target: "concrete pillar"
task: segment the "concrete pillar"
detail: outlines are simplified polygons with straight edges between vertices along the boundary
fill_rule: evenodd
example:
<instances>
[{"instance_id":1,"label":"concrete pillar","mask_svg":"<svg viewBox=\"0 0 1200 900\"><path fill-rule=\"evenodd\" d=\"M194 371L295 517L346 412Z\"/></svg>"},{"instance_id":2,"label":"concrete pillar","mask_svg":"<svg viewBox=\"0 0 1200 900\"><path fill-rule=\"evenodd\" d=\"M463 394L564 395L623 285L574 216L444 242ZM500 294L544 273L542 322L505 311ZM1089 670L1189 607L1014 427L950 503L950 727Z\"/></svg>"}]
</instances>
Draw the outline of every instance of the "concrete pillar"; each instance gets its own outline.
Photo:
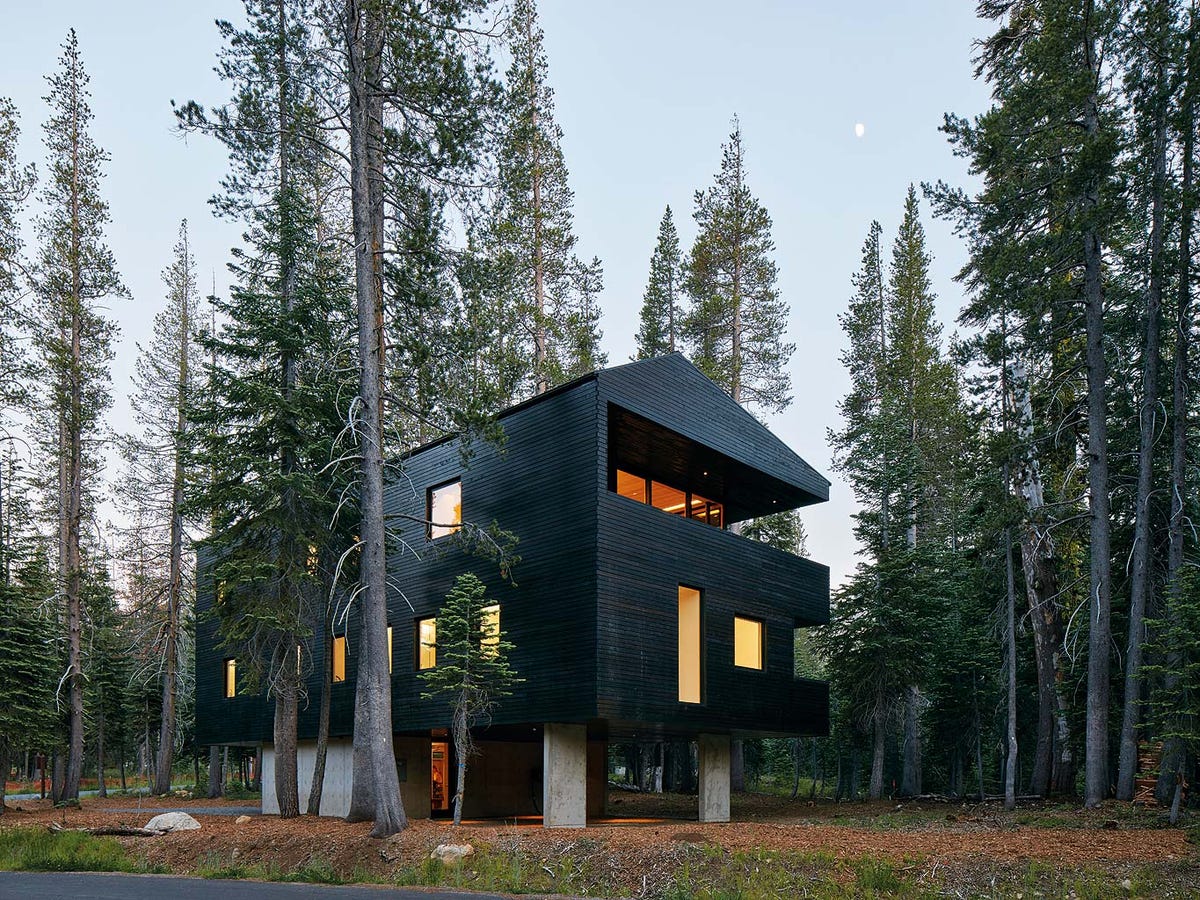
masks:
<instances>
[{"instance_id":1,"label":"concrete pillar","mask_svg":"<svg viewBox=\"0 0 1200 900\"><path fill-rule=\"evenodd\" d=\"M704 822L730 822L730 766L731 760L730 739L728 735L702 735L698 735L699 803L699 821Z\"/></svg>"},{"instance_id":2,"label":"concrete pillar","mask_svg":"<svg viewBox=\"0 0 1200 900\"><path fill-rule=\"evenodd\" d=\"M544 727L543 744L543 823L545 828L570 827L585 827L587 808L587 742L586 725L546 723Z\"/></svg>"}]
</instances>

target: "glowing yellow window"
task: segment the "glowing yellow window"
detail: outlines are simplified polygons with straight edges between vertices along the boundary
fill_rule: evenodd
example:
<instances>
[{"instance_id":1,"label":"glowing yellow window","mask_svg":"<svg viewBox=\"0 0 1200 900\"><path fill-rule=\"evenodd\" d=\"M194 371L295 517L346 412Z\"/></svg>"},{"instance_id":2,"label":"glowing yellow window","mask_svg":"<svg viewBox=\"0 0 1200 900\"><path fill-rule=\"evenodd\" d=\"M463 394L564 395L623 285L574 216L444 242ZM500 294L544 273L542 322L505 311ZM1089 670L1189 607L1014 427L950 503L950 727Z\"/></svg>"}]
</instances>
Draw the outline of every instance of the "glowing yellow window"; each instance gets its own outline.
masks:
<instances>
[{"instance_id":1,"label":"glowing yellow window","mask_svg":"<svg viewBox=\"0 0 1200 900\"><path fill-rule=\"evenodd\" d=\"M235 659L226 659L224 669L224 694L225 698L235 698L237 691L237 665Z\"/></svg>"},{"instance_id":2,"label":"glowing yellow window","mask_svg":"<svg viewBox=\"0 0 1200 900\"><path fill-rule=\"evenodd\" d=\"M306 570L308 574L314 576L317 574L319 561L318 548L313 544L309 544L307 549L306 564Z\"/></svg>"},{"instance_id":3,"label":"glowing yellow window","mask_svg":"<svg viewBox=\"0 0 1200 900\"><path fill-rule=\"evenodd\" d=\"M462 520L461 509L461 481L457 480L428 490L427 515L429 522L429 539L435 539L458 532Z\"/></svg>"},{"instance_id":4,"label":"glowing yellow window","mask_svg":"<svg viewBox=\"0 0 1200 900\"><path fill-rule=\"evenodd\" d=\"M701 641L701 593L693 588L678 586L678 698L681 703L701 703Z\"/></svg>"},{"instance_id":5,"label":"glowing yellow window","mask_svg":"<svg viewBox=\"0 0 1200 900\"><path fill-rule=\"evenodd\" d=\"M388 665L389 674L392 674L393 664L393 628L389 625L387 628L387 643Z\"/></svg>"},{"instance_id":6,"label":"glowing yellow window","mask_svg":"<svg viewBox=\"0 0 1200 900\"><path fill-rule=\"evenodd\" d=\"M484 656L493 656L497 655L500 636L500 607L497 603L481 609L481 648Z\"/></svg>"},{"instance_id":7,"label":"glowing yellow window","mask_svg":"<svg viewBox=\"0 0 1200 900\"><path fill-rule=\"evenodd\" d=\"M346 680L346 639L345 635L338 635L333 637L332 654L332 680L335 684Z\"/></svg>"},{"instance_id":8,"label":"glowing yellow window","mask_svg":"<svg viewBox=\"0 0 1200 900\"><path fill-rule=\"evenodd\" d=\"M758 620L734 616L734 666L761 670L763 666L763 623Z\"/></svg>"},{"instance_id":9,"label":"glowing yellow window","mask_svg":"<svg viewBox=\"0 0 1200 900\"><path fill-rule=\"evenodd\" d=\"M685 516L687 511L687 497L685 492L656 481L651 481L651 505L659 509L675 515Z\"/></svg>"},{"instance_id":10,"label":"glowing yellow window","mask_svg":"<svg viewBox=\"0 0 1200 900\"><path fill-rule=\"evenodd\" d=\"M225 603L226 591L226 586L224 580L215 580L214 594L216 603L221 604Z\"/></svg>"},{"instance_id":11,"label":"glowing yellow window","mask_svg":"<svg viewBox=\"0 0 1200 900\"><path fill-rule=\"evenodd\" d=\"M646 492L646 478L618 469L616 473L616 492L620 495L643 503L647 503Z\"/></svg>"},{"instance_id":12,"label":"glowing yellow window","mask_svg":"<svg viewBox=\"0 0 1200 900\"><path fill-rule=\"evenodd\" d=\"M418 668L422 670L432 668L436 665L436 618L419 619L417 632L418 642L417 652Z\"/></svg>"}]
</instances>

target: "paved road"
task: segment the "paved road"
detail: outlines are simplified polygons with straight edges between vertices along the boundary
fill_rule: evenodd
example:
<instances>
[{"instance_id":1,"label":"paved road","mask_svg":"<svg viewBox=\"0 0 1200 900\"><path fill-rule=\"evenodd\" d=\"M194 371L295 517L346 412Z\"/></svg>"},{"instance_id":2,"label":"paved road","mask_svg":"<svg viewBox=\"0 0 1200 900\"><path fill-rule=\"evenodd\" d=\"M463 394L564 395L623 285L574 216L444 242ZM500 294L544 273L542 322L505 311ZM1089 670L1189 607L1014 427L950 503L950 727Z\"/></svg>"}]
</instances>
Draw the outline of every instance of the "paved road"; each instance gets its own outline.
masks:
<instances>
[{"instance_id":1,"label":"paved road","mask_svg":"<svg viewBox=\"0 0 1200 900\"><path fill-rule=\"evenodd\" d=\"M502 895L364 886L332 886L211 880L165 876L86 873L34 873L0 872L0 900L140 900L162 900L167 895L173 900L308 900L431 900L505 900Z\"/></svg>"}]
</instances>

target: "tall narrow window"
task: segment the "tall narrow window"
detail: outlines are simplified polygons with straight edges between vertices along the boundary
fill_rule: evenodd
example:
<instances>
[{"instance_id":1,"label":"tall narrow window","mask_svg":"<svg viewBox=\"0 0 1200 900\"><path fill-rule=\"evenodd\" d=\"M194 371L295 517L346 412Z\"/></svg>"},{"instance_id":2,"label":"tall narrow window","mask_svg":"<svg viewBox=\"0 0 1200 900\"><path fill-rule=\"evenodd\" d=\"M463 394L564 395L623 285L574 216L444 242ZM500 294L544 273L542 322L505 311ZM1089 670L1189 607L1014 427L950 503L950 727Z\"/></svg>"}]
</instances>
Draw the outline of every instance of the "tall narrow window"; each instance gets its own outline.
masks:
<instances>
[{"instance_id":1,"label":"tall narrow window","mask_svg":"<svg viewBox=\"0 0 1200 900\"><path fill-rule=\"evenodd\" d=\"M387 643L388 665L389 674L391 674L393 670L393 627L389 624L387 627Z\"/></svg>"},{"instance_id":2,"label":"tall narrow window","mask_svg":"<svg viewBox=\"0 0 1200 900\"><path fill-rule=\"evenodd\" d=\"M333 637L332 654L332 682L337 683L346 681L346 635L337 635Z\"/></svg>"},{"instance_id":3,"label":"tall narrow window","mask_svg":"<svg viewBox=\"0 0 1200 900\"><path fill-rule=\"evenodd\" d=\"M417 638L418 642L417 651L418 668L422 670L432 668L436 665L436 618L428 618L419 620L417 628Z\"/></svg>"},{"instance_id":4,"label":"tall narrow window","mask_svg":"<svg viewBox=\"0 0 1200 900\"><path fill-rule=\"evenodd\" d=\"M226 659L224 665L224 694L225 698L235 698L237 691L237 668L236 659Z\"/></svg>"},{"instance_id":5,"label":"tall narrow window","mask_svg":"<svg viewBox=\"0 0 1200 900\"><path fill-rule=\"evenodd\" d=\"M500 637L500 604L494 604L483 608L481 612L481 649L485 656L497 656Z\"/></svg>"},{"instance_id":6,"label":"tall narrow window","mask_svg":"<svg viewBox=\"0 0 1200 900\"><path fill-rule=\"evenodd\" d=\"M429 522L429 538L435 539L452 534L459 530L462 521L461 510L461 480L457 480L429 489L427 500L427 518Z\"/></svg>"},{"instance_id":7,"label":"tall narrow window","mask_svg":"<svg viewBox=\"0 0 1200 900\"><path fill-rule=\"evenodd\" d=\"M734 616L734 664L739 667L762 670L763 666L763 625L762 621L739 616Z\"/></svg>"},{"instance_id":8,"label":"tall narrow window","mask_svg":"<svg viewBox=\"0 0 1200 900\"><path fill-rule=\"evenodd\" d=\"M702 626L701 594L699 590L680 585L678 589L678 698L681 703L700 703L702 699L702 666L701 662Z\"/></svg>"}]
</instances>

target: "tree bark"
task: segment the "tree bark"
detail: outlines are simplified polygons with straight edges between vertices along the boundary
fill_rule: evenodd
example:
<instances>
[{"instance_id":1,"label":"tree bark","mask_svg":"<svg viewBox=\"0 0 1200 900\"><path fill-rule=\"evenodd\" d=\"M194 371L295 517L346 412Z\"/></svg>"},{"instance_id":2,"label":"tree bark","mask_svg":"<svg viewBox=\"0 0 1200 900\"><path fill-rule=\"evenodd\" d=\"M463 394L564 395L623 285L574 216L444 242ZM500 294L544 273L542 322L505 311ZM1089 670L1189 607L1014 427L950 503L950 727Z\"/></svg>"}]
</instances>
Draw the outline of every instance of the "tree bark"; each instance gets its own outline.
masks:
<instances>
[{"instance_id":1,"label":"tree bark","mask_svg":"<svg viewBox=\"0 0 1200 900\"><path fill-rule=\"evenodd\" d=\"M208 785L207 798L215 799L223 795L222 785L221 748L217 745L212 745L209 749L208 776Z\"/></svg>"},{"instance_id":2,"label":"tree bark","mask_svg":"<svg viewBox=\"0 0 1200 900\"><path fill-rule=\"evenodd\" d=\"M1085 731L1085 806L1097 806L1109 793L1108 727L1110 701L1111 585L1111 539L1107 428L1106 361L1104 347L1103 245L1096 223L1089 222L1082 236L1087 387L1087 442L1090 525L1088 674ZM1099 99L1093 90L1084 105L1084 130L1089 144L1099 139ZM1099 176L1090 176L1082 198L1085 214L1096 215L1100 204ZM1094 34L1088 30L1084 37L1088 74L1094 85L1100 81ZM1087 4L1094 17L1094 1Z\"/></svg>"},{"instance_id":3,"label":"tree bark","mask_svg":"<svg viewBox=\"0 0 1200 900\"><path fill-rule=\"evenodd\" d=\"M313 774L307 808L307 815L319 815L323 792L323 784L326 766L329 734L332 687L332 606L326 592L323 621L323 644L321 692Z\"/></svg>"},{"instance_id":4,"label":"tree bark","mask_svg":"<svg viewBox=\"0 0 1200 900\"><path fill-rule=\"evenodd\" d=\"M295 651L281 648L278 654L281 658L273 689L275 701L274 706L273 738L274 742L274 788L281 818L291 818L299 816L297 748L298 718L298 679L296 675Z\"/></svg>"},{"instance_id":5,"label":"tree bark","mask_svg":"<svg viewBox=\"0 0 1200 900\"><path fill-rule=\"evenodd\" d=\"M872 717L873 731L873 746L872 763L868 794L868 799L877 800L882 797L883 789L883 773L885 753L885 712L882 694L877 694L875 710Z\"/></svg>"},{"instance_id":6,"label":"tree bark","mask_svg":"<svg viewBox=\"0 0 1200 900\"><path fill-rule=\"evenodd\" d=\"M394 755L386 637L386 538L383 505L382 385L383 345L382 267L383 215L381 184L382 106L379 79L383 46L383 24L373 3L368 0L345 0L350 99L351 199L354 234L360 380L359 435L360 449L361 583L361 649L356 685L355 762L370 760L370 769L355 768L354 783L370 778L374 801L374 837L386 837L408 826L400 795Z\"/></svg>"},{"instance_id":7,"label":"tree bark","mask_svg":"<svg viewBox=\"0 0 1200 900\"><path fill-rule=\"evenodd\" d=\"M1150 555L1150 498L1152 489L1155 429L1158 398L1159 340L1163 271L1163 229L1167 142L1167 109L1165 60L1160 54L1156 68L1158 93L1155 120L1151 221L1149 240L1149 281L1146 293L1142 399L1139 408L1139 451L1131 582L1131 601L1124 684L1124 702L1119 748L1119 763L1116 797L1128 801L1133 799L1137 761L1137 731L1141 718L1142 697L1141 672L1145 634L1145 613L1151 588Z\"/></svg>"},{"instance_id":8,"label":"tree bark","mask_svg":"<svg viewBox=\"0 0 1200 900\"><path fill-rule=\"evenodd\" d=\"M105 720L103 708L103 688L101 687L100 692L96 725L97 749L97 795L101 798L108 798L104 772L105 760ZM6 769L3 776L7 776Z\"/></svg>"},{"instance_id":9,"label":"tree bark","mask_svg":"<svg viewBox=\"0 0 1200 900\"><path fill-rule=\"evenodd\" d=\"M924 701L919 686L908 686L905 699L905 721L902 776L900 790L901 796L919 796L922 792L922 755L920 725L920 711Z\"/></svg>"},{"instance_id":10,"label":"tree bark","mask_svg":"<svg viewBox=\"0 0 1200 900\"><path fill-rule=\"evenodd\" d=\"M735 739L731 741L730 751L730 791L741 792L745 791L745 778L744 745L742 739Z\"/></svg>"},{"instance_id":11,"label":"tree bark","mask_svg":"<svg viewBox=\"0 0 1200 900\"><path fill-rule=\"evenodd\" d=\"M1013 551L1011 528L1005 528L1006 570L1006 627L1005 631L1007 682L1007 718L1006 727L1007 761L1005 783L1005 809L1012 810L1016 805L1016 762L1018 758L1017 727L1017 688L1016 667L1017 661L1016 646L1015 585ZM1005 481L1007 491L1008 479L1006 470Z\"/></svg>"},{"instance_id":12,"label":"tree bark","mask_svg":"<svg viewBox=\"0 0 1200 900\"><path fill-rule=\"evenodd\" d=\"M1200 48L1197 32L1197 16L1193 13L1189 30L1186 86L1182 105L1182 166L1180 232L1178 252L1177 302L1174 326L1175 344L1172 390L1172 443L1170 481L1170 508L1166 589L1166 616L1169 622L1176 621L1178 604L1183 587L1185 507L1187 488L1190 333L1191 326L1192 233L1194 210L1193 172L1197 65ZM1164 741L1155 793L1159 803L1164 805L1176 797L1187 755L1183 739L1169 736ZM1162 688L1164 696L1171 696L1179 690L1179 670L1182 664L1181 653L1169 653ZM1174 731L1183 731L1176 722Z\"/></svg>"}]
</instances>

